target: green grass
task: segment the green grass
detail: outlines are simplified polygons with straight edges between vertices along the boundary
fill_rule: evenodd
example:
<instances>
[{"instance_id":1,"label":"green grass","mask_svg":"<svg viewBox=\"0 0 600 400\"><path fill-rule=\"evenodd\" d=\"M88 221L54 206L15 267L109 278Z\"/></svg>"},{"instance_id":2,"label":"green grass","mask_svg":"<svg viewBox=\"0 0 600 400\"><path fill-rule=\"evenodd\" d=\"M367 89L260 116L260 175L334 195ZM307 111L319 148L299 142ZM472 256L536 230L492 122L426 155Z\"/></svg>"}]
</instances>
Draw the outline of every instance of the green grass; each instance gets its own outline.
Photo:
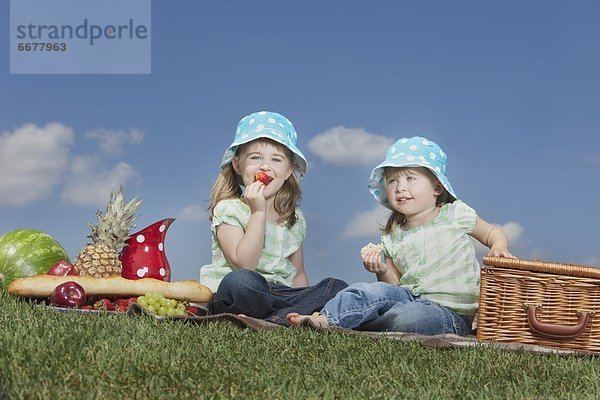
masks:
<instances>
[{"instance_id":1,"label":"green grass","mask_svg":"<svg viewBox=\"0 0 600 400\"><path fill-rule=\"evenodd\" d=\"M414 343L297 329L258 332L219 324L200 326L174 321L158 322L146 316L84 315L57 312L33 306L0 292L0 399L181 399L224 398L273 399L371 399L414 398L419 399L540 398L598 398L600 391L600 359L499 351L481 347L464 349L429 349Z\"/></svg>"}]
</instances>

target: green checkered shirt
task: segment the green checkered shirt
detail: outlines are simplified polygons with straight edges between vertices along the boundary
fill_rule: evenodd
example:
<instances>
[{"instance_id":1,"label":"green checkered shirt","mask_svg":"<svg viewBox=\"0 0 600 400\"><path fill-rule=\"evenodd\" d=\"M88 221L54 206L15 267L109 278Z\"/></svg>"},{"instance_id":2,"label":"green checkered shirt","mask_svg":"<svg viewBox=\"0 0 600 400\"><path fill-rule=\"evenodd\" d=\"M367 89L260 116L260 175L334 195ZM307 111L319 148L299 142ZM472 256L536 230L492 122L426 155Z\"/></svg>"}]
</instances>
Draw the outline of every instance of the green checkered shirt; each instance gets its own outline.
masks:
<instances>
[{"instance_id":1,"label":"green checkered shirt","mask_svg":"<svg viewBox=\"0 0 600 400\"><path fill-rule=\"evenodd\" d=\"M428 224L405 231L397 227L390 235L381 235L385 251L392 259L402 274L400 284L408 288L416 295L449 308L462 315L475 315L478 307L480 268L475 252L475 247L469 234L474 230L477 212L458 199L453 203L443 205L435 219Z\"/></svg>"},{"instance_id":2,"label":"green checkered shirt","mask_svg":"<svg viewBox=\"0 0 600 400\"><path fill-rule=\"evenodd\" d=\"M296 252L301 246L306 234L306 222L300 209L296 207L297 222L290 228L266 222L265 242L263 250L257 266L256 271L269 281L278 284L282 284L292 287L294 278L296 274L296 269L290 261L289 256ZM222 223L241 228L245 233L250 217L250 208L238 198L220 201L215 208L211 227L212 235L212 263L201 268L200 275L200 282L215 292L225 275L235 269L226 259L218 243L216 235L216 227Z\"/></svg>"}]
</instances>

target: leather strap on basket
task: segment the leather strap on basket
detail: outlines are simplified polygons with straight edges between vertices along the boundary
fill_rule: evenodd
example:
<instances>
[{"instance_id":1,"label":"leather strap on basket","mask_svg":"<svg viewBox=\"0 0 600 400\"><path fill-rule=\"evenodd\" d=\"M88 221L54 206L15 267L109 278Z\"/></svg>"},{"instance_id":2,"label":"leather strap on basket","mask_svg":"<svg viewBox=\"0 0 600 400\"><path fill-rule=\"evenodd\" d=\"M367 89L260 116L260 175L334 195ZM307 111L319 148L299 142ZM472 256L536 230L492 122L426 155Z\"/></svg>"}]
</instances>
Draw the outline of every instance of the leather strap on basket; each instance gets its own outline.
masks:
<instances>
[{"instance_id":1,"label":"leather strap on basket","mask_svg":"<svg viewBox=\"0 0 600 400\"><path fill-rule=\"evenodd\" d=\"M600 268L570 264L553 263L535 260L536 261L516 259L501 257L483 256L483 262L484 266L489 266L504 267L530 271L541 272L587 278L600 278Z\"/></svg>"},{"instance_id":2,"label":"leather strap on basket","mask_svg":"<svg viewBox=\"0 0 600 400\"><path fill-rule=\"evenodd\" d=\"M540 322L537 318L536 311L539 306L535 304L526 304L527 310L527 316L529 324L532 330L540 334L551 338L560 339L570 339L578 337L586 328L589 320L589 314L593 311L583 310L578 311L580 317L576 325L559 325Z\"/></svg>"}]
</instances>

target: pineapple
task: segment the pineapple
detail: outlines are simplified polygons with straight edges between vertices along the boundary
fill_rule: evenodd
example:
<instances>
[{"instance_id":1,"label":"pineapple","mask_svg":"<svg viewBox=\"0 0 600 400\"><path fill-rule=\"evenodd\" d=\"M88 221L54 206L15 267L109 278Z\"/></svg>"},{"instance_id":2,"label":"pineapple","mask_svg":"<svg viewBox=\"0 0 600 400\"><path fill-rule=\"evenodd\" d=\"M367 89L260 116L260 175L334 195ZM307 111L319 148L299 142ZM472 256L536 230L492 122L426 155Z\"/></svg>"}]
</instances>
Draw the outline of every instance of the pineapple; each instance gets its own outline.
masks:
<instances>
[{"instance_id":1,"label":"pineapple","mask_svg":"<svg viewBox=\"0 0 600 400\"><path fill-rule=\"evenodd\" d=\"M88 224L91 230L89 238L93 241L82 249L73 264L78 267L82 276L88 275L97 278L109 277L121 274L121 262L119 258L119 254L129 236L130 229L134 229L135 211L143 201L137 201L137 196L128 203L125 203L122 185L118 192L112 189L105 215L99 209L96 213L98 221L97 225Z\"/></svg>"}]
</instances>

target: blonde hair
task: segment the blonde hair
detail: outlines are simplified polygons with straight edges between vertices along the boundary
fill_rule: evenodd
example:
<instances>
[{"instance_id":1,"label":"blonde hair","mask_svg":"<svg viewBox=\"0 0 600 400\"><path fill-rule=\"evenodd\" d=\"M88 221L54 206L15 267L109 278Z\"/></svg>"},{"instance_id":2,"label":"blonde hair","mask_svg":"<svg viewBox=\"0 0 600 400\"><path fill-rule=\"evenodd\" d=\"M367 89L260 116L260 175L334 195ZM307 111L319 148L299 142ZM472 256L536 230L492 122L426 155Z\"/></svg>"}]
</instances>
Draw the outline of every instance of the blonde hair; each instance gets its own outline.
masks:
<instances>
[{"instance_id":1,"label":"blonde hair","mask_svg":"<svg viewBox=\"0 0 600 400\"><path fill-rule=\"evenodd\" d=\"M274 207L279 216L278 223L284 223L288 228L293 226L297 222L296 207L299 203L302 195L300 186L293 172L275 195L274 202ZM232 163L223 167L212 188L209 205L210 215L209 219L212 221L216 205L223 200L241 198L242 192L240 185L241 178L234 170ZM256 142L267 143L276 147L285 153L291 166L293 167L293 153L288 148L276 141L266 138L259 138L249 142L238 146L236 153L236 158L248 144Z\"/></svg>"},{"instance_id":2,"label":"blonde hair","mask_svg":"<svg viewBox=\"0 0 600 400\"><path fill-rule=\"evenodd\" d=\"M441 184L439 180L432 171L425 167L384 167L384 178L385 180L393 174L405 174L417 168L424 169L433 181ZM406 219L405 215L395 210L393 210L384 228L380 231L385 234L391 234L397 226L401 225ZM436 197L436 206L439 207L447 203L451 203L455 200L452 195L449 194L445 187L442 186L444 189L442 193Z\"/></svg>"}]
</instances>

